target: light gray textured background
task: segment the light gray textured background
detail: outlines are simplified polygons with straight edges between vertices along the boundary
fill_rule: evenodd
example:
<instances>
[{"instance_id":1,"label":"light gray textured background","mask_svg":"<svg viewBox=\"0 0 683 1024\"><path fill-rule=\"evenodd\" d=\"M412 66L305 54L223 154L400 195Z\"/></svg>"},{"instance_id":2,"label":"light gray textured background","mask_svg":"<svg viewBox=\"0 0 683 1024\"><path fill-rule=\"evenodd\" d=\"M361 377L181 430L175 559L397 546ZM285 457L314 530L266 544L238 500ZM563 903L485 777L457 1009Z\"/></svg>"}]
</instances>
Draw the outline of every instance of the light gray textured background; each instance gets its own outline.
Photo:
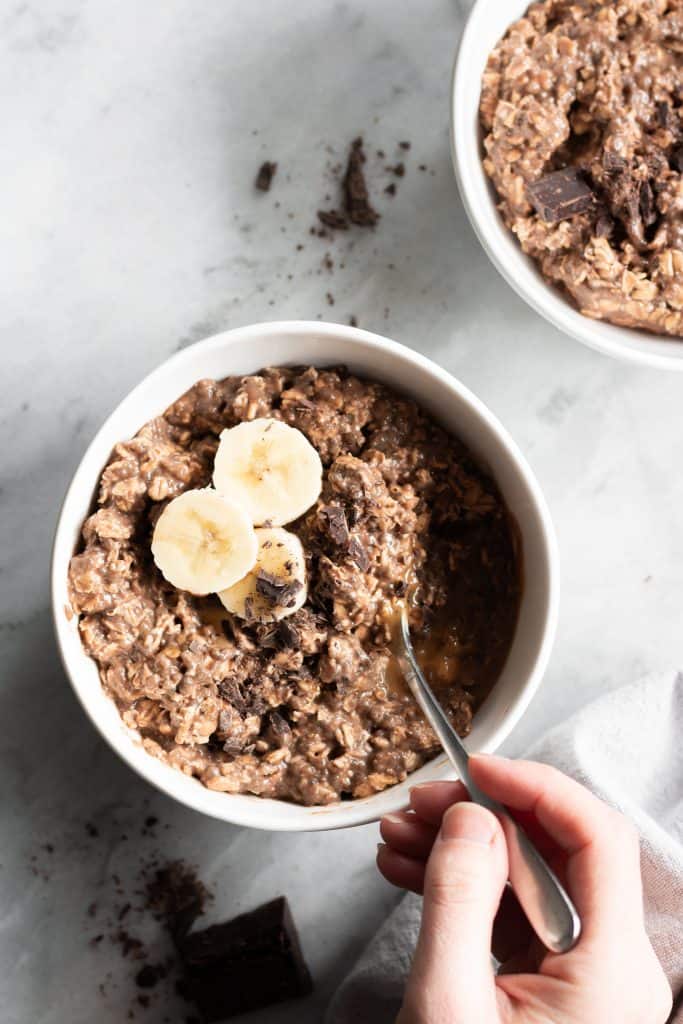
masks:
<instances>
[{"instance_id":1,"label":"light gray textured background","mask_svg":"<svg viewBox=\"0 0 683 1024\"><path fill-rule=\"evenodd\" d=\"M549 499L562 547L563 593L559 635L544 686L508 746L513 752L593 696L643 672L681 663L683 379L608 361L555 332L522 304L493 271L466 221L451 172L447 134L449 76L464 7L453 0L323 2L319 0L142 4L134 0L45 0L0 3L2 142L0 157L2 428L0 557L1 807L0 1003L5 1024L120 1024L131 1005L131 969L106 942L91 950L87 941L99 928L85 913L91 899L109 907L113 872L131 889L142 855L187 856L216 889L215 916L225 916L282 891L289 893L317 984L311 1001L251 1018L254 1022L317 1021L331 989L398 897L374 872L375 827L327 835L271 836L208 822L148 789L105 748L75 703L57 659L50 623L47 576L51 537L62 494L86 444L100 422L138 378L180 347L220 329L265 319L357 316L360 324L414 346L454 372L496 412L526 452ZM374 156L368 166L383 218L376 233L355 232L330 243L307 235L330 184L325 174L358 132L393 161L399 139L413 142L394 200L381 193L389 178ZM184 1022L179 1003L158 996L135 1020ZM266 158L280 162L272 192L264 197L251 189L256 167ZM159 815L158 839L139 836L146 813ZM318 273L326 250L346 267ZM86 837L86 819L99 827L98 841ZM132 915L130 931L145 931Z\"/></svg>"}]
</instances>

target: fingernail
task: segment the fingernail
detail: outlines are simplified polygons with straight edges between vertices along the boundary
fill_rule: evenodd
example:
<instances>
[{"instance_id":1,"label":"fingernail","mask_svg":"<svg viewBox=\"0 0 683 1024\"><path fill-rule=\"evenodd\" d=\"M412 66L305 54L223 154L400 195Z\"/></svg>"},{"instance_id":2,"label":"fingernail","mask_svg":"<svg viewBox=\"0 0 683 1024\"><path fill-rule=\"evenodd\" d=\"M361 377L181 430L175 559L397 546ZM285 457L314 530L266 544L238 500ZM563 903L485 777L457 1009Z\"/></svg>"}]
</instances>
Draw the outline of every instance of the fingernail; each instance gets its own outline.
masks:
<instances>
[{"instance_id":1,"label":"fingernail","mask_svg":"<svg viewBox=\"0 0 683 1024\"><path fill-rule=\"evenodd\" d=\"M484 845L490 845L496 833L496 821L492 814L479 806L469 803L461 803L454 806L447 811L443 818L440 835L443 840L463 840Z\"/></svg>"},{"instance_id":2,"label":"fingernail","mask_svg":"<svg viewBox=\"0 0 683 1024\"><path fill-rule=\"evenodd\" d=\"M492 760L502 762L506 762L510 760L510 758L498 754L494 754L483 752L479 752L470 755L470 758L473 759Z\"/></svg>"},{"instance_id":3,"label":"fingernail","mask_svg":"<svg viewBox=\"0 0 683 1024\"><path fill-rule=\"evenodd\" d=\"M409 788L409 793L413 793L415 791L419 791L431 788L436 785L438 786L441 783L435 782L422 782L424 783L415 784Z\"/></svg>"},{"instance_id":4,"label":"fingernail","mask_svg":"<svg viewBox=\"0 0 683 1024\"><path fill-rule=\"evenodd\" d=\"M414 815L410 815L403 813L384 814L382 821L387 821L393 824L401 825L410 824L412 819L414 819Z\"/></svg>"}]
</instances>

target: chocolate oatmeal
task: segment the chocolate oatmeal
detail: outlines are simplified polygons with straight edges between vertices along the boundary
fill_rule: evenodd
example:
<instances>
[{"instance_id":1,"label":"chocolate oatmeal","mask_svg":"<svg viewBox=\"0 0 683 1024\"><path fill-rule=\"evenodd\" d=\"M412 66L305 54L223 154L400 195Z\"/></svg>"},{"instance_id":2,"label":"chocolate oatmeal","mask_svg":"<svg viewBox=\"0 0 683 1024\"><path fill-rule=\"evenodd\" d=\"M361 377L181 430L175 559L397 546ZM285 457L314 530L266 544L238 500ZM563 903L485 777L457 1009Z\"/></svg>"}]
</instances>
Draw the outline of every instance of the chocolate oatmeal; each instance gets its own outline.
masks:
<instances>
[{"instance_id":1,"label":"chocolate oatmeal","mask_svg":"<svg viewBox=\"0 0 683 1024\"><path fill-rule=\"evenodd\" d=\"M70 594L85 649L97 662L104 689L115 701L126 724L139 731L146 749L213 790L256 794L310 805L370 795L403 779L439 751L437 741L402 682L391 655L389 625L397 601L410 599L412 628L419 659L460 735L469 731L473 715L499 676L514 635L520 589L516 532L496 486L459 441L428 418L415 403L374 382L354 377L343 370L270 368L252 376L200 381L129 441L118 444L102 474L95 510L83 525L81 545L70 564ZM210 483L219 434L226 428L261 417L278 419L302 432L318 452L323 465L322 492L312 507L289 527L304 547L308 591L304 605L281 621L252 621L228 613L215 596L199 598L171 586L156 568L150 552L151 535L162 512L178 494Z\"/></svg>"},{"instance_id":2,"label":"chocolate oatmeal","mask_svg":"<svg viewBox=\"0 0 683 1024\"><path fill-rule=\"evenodd\" d=\"M484 133L485 167L499 194L501 214L527 254L536 260L545 278L560 287L584 315L675 337L683 334L683 7L681 0L542 0L531 5L525 17L514 23L490 56L483 78L480 113Z\"/></svg>"}]
</instances>

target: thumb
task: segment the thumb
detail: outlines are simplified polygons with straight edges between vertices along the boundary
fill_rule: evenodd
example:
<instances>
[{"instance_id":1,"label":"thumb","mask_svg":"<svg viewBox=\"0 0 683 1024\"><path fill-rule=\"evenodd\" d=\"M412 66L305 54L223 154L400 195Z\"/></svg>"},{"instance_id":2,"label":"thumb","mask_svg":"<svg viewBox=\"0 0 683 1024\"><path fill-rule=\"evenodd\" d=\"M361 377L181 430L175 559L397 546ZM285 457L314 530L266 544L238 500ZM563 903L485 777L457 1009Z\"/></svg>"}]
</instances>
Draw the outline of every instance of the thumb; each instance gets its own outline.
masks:
<instances>
[{"instance_id":1,"label":"thumb","mask_svg":"<svg viewBox=\"0 0 683 1024\"><path fill-rule=\"evenodd\" d=\"M418 1019L484 1024L497 1020L495 984L491 960L491 939L493 923L507 875L507 855L503 833L497 820L491 812L473 803L463 802L452 806L445 814L426 868L421 929L406 994L406 1004L420 1010Z\"/></svg>"}]
</instances>

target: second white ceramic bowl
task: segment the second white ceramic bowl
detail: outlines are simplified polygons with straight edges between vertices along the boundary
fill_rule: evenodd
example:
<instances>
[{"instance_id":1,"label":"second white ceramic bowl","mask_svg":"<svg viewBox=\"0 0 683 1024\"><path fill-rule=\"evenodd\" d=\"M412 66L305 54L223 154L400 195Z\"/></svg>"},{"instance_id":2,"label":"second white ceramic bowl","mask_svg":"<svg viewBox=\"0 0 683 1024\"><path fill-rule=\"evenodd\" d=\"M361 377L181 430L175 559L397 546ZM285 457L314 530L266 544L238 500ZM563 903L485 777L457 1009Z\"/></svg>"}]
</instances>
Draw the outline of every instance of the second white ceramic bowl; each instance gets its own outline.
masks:
<instances>
[{"instance_id":1,"label":"second white ceramic bowl","mask_svg":"<svg viewBox=\"0 0 683 1024\"><path fill-rule=\"evenodd\" d=\"M414 398L447 428L457 434L492 472L519 527L522 539L524 590L514 642L502 676L475 718L468 744L472 750L492 751L505 739L526 708L542 678L555 633L558 603L558 559L554 534L546 505L534 476L514 442L489 410L464 386L428 359L387 339L352 327L314 322L282 322L239 328L200 342L169 359L139 384L109 416L85 453L64 499L54 542L51 584L56 635L64 666L82 706L103 737L125 762L159 789L195 810L225 821L272 830L318 830L350 826L374 820L407 804L409 785L450 775L444 756L434 759L401 784L368 798L322 807L306 807L275 800L213 792L144 751L137 734L125 727L114 704L102 690L96 665L83 650L75 618L69 612L67 577L69 561L79 538L82 522L89 513L99 477L116 442L130 437L199 379L254 372L264 366L282 364L347 365L352 371L378 380Z\"/></svg>"},{"instance_id":2,"label":"second white ceramic bowl","mask_svg":"<svg viewBox=\"0 0 683 1024\"><path fill-rule=\"evenodd\" d=\"M530 0L476 0L461 41L453 75L451 107L451 140L454 165L462 200L474 229L491 260L505 279L532 308L565 333L596 350L632 362L666 369L683 371L683 340L662 338L644 331L620 327L583 316L551 285L546 282L533 261L523 253L516 239L504 224L496 207L496 194L482 166L482 144L478 113L482 75L490 52L512 23L525 13Z\"/></svg>"}]
</instances>

